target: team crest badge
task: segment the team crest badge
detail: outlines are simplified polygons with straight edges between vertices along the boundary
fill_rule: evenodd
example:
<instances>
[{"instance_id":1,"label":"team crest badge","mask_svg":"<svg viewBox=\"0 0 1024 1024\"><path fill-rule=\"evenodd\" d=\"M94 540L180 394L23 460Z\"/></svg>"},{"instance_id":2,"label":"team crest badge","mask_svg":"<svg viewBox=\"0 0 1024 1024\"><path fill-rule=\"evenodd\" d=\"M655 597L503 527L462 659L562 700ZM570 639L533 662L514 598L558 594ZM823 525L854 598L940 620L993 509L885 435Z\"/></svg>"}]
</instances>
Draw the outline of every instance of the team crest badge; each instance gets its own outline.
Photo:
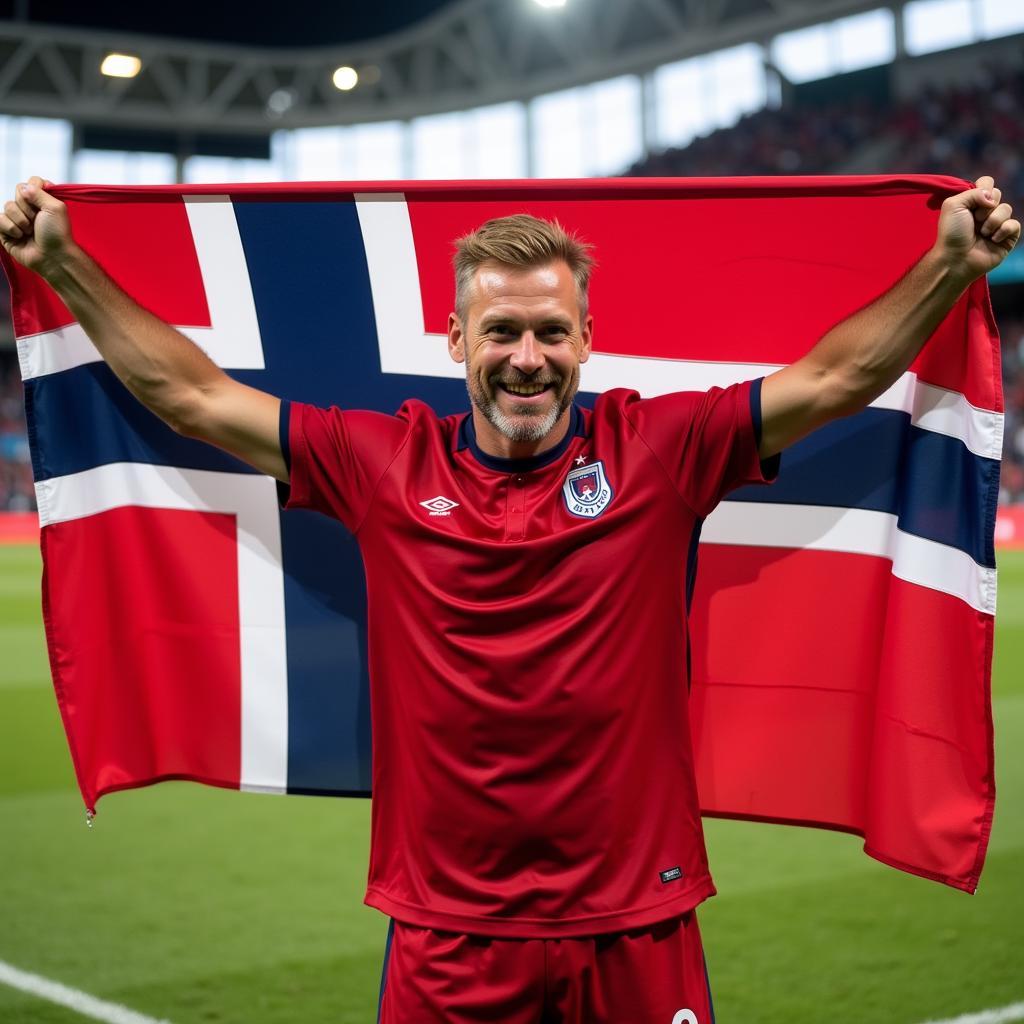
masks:
<instances>
[{"instance_id":1,"label":"team crest badge","mask_svg":"<svg viewBox=\"0 0 1024 1024\"><path fill-rule=\"evenodd\" d=\"M606 479L602 460L571 470L568 474L563 485L563 495L567 509L573 515L583 518L594 518L601 514L611 501L614 492Z\"/></svg>"}]
</instances>

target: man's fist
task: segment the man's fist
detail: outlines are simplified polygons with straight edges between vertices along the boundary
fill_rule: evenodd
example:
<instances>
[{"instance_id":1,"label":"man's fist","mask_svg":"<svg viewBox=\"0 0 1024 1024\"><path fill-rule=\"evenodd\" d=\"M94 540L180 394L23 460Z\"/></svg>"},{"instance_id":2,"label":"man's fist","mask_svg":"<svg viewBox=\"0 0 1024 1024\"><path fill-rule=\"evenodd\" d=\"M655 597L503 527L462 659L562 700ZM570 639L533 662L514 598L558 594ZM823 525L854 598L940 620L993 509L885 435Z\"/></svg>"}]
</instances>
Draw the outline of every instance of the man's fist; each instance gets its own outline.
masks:
<instances>
[{"instance_id":1,"label":"man's fist","mask_svg":"<svg viewBox=\"0 0 1024 1024\"><path fill-rule=\"evenodd\" d=\"M936 248L942 258L949 262L954 271L969 282L989 272L999 265L1018 242L1021 234L1021 223L1012 217L1012 207L1001 201L1001 193L990 176L978 178L975 188L950 197L944 201L939 222Z\"/></svg>"},{"instance_id":2,"label":"man's fist","mask_svg":"<svg viewBox=\"0 0 1024 1024\"><path fill-rule=\"evenodd\" d=\"M0 219L0 244L19 263L45 277L59 267L73 247L69 221L65 204L43 190L53 183L34 175L28 181L17 186L14 199L5 203Z\"/></svg>"}]
</instances>

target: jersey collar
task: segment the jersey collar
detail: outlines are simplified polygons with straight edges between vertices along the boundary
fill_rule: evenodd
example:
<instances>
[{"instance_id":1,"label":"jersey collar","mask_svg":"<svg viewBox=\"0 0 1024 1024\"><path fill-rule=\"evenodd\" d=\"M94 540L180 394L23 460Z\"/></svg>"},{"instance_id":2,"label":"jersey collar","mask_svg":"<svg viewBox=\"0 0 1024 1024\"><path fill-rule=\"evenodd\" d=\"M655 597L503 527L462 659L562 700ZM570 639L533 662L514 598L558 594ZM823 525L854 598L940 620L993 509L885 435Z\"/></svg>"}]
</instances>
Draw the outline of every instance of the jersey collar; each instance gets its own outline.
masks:
<instances>
[{"instance_id":1,"label":"jersey collar","mask_svg":"<svg viewBox=\"0 0 1024 1024\"><path fill-rule=\"evenodd\" d=\"M525 473L545 467L560 459L576 436L586 436L585 419L579 407L573 403L570 409L570 419L567 431L561 440L554 447L535 456L519 459L505 458L491 455L483 451L478 445L471 412L465 415L459 426L458 434L457 451L468 448L476 460L483 466L496 472L509 473Z\"/></svg>"}]
</instances>

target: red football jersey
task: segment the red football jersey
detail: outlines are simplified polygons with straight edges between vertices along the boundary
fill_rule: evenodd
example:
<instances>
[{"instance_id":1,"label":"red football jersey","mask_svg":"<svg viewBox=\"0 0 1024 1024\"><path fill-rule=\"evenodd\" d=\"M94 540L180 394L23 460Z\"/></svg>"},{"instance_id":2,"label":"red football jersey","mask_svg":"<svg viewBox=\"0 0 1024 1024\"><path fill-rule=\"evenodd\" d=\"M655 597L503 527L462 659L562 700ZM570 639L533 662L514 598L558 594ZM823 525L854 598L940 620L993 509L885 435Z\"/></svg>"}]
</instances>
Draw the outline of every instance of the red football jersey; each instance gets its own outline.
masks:
<instances>
[{"instance_id":1,"label":"red football jersey","mask_svg":"<svg viewBox=\"0 0 1024 1024\"><path fill-rule=\"evenodd\" d=\"M760 380L702 393L680 393L645 400L621 388L598 397L593 411L574 407L564 441L528 461L494 458L477 447L470 414L440 419L421 401L408 401L396 415L283 405L281 426L292 480L288 507L311 507L339 519L358 539L366 570L373 744L372 838L366 903L408 924L467 933L538 938L629 930L681 914L715 892L707 866L691 750L688 710L687 593L700 523L728 490L772 476L759 460Z\"/></svg>"}]
</instances>

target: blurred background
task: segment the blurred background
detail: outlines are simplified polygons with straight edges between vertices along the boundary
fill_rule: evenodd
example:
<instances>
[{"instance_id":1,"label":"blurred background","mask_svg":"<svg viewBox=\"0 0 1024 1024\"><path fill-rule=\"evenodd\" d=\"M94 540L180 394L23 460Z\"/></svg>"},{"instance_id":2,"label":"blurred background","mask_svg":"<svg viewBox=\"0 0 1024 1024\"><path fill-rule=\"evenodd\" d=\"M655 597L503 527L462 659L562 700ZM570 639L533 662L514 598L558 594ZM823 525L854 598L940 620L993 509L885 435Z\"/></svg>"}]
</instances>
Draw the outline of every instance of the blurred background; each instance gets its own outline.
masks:
<instances>
[{"instance_id":1,"label":"blurred background","mask_svg":"<svg viewBox=\"0 0 1024 1024\"><path fill-rule=\"evenodd\" d=\"M248 181L940 173L968 179L991 173L1018 210L1024 206L1024 0L916 0L886 4L845 0L414 0L376 3L311 0L274 18L256 16L251 5L181 2L170 5L0 2L0 194L35 172L58 182L150 184ZM38 610L38 552L12 544L0 578L0 958L171 1021L370 1021L375 1013L384 922L359 906L365 869L367 806L353 801L282 801L173 784L112 797L94 832L86 832L49 681ZM1024 557L1008 550L1024 546L1024 252L1021 246L989 280L1002 341L1006 410L998 539L1002 574L995 688L1001 799L983 889L972 899L870 862L850 836L732 822L709 822L708 839L720 891L702 917L720 1020L751 1022L959 1021L969 1024L1024 1020L1022 771L1014 754L1024 737ZM0 511L0 536L31 541L35 501L7 289L0 288ZM82 1014L4 987L0 977L0 1022L81 1021Z\"/></svg>"}]
</instances>

